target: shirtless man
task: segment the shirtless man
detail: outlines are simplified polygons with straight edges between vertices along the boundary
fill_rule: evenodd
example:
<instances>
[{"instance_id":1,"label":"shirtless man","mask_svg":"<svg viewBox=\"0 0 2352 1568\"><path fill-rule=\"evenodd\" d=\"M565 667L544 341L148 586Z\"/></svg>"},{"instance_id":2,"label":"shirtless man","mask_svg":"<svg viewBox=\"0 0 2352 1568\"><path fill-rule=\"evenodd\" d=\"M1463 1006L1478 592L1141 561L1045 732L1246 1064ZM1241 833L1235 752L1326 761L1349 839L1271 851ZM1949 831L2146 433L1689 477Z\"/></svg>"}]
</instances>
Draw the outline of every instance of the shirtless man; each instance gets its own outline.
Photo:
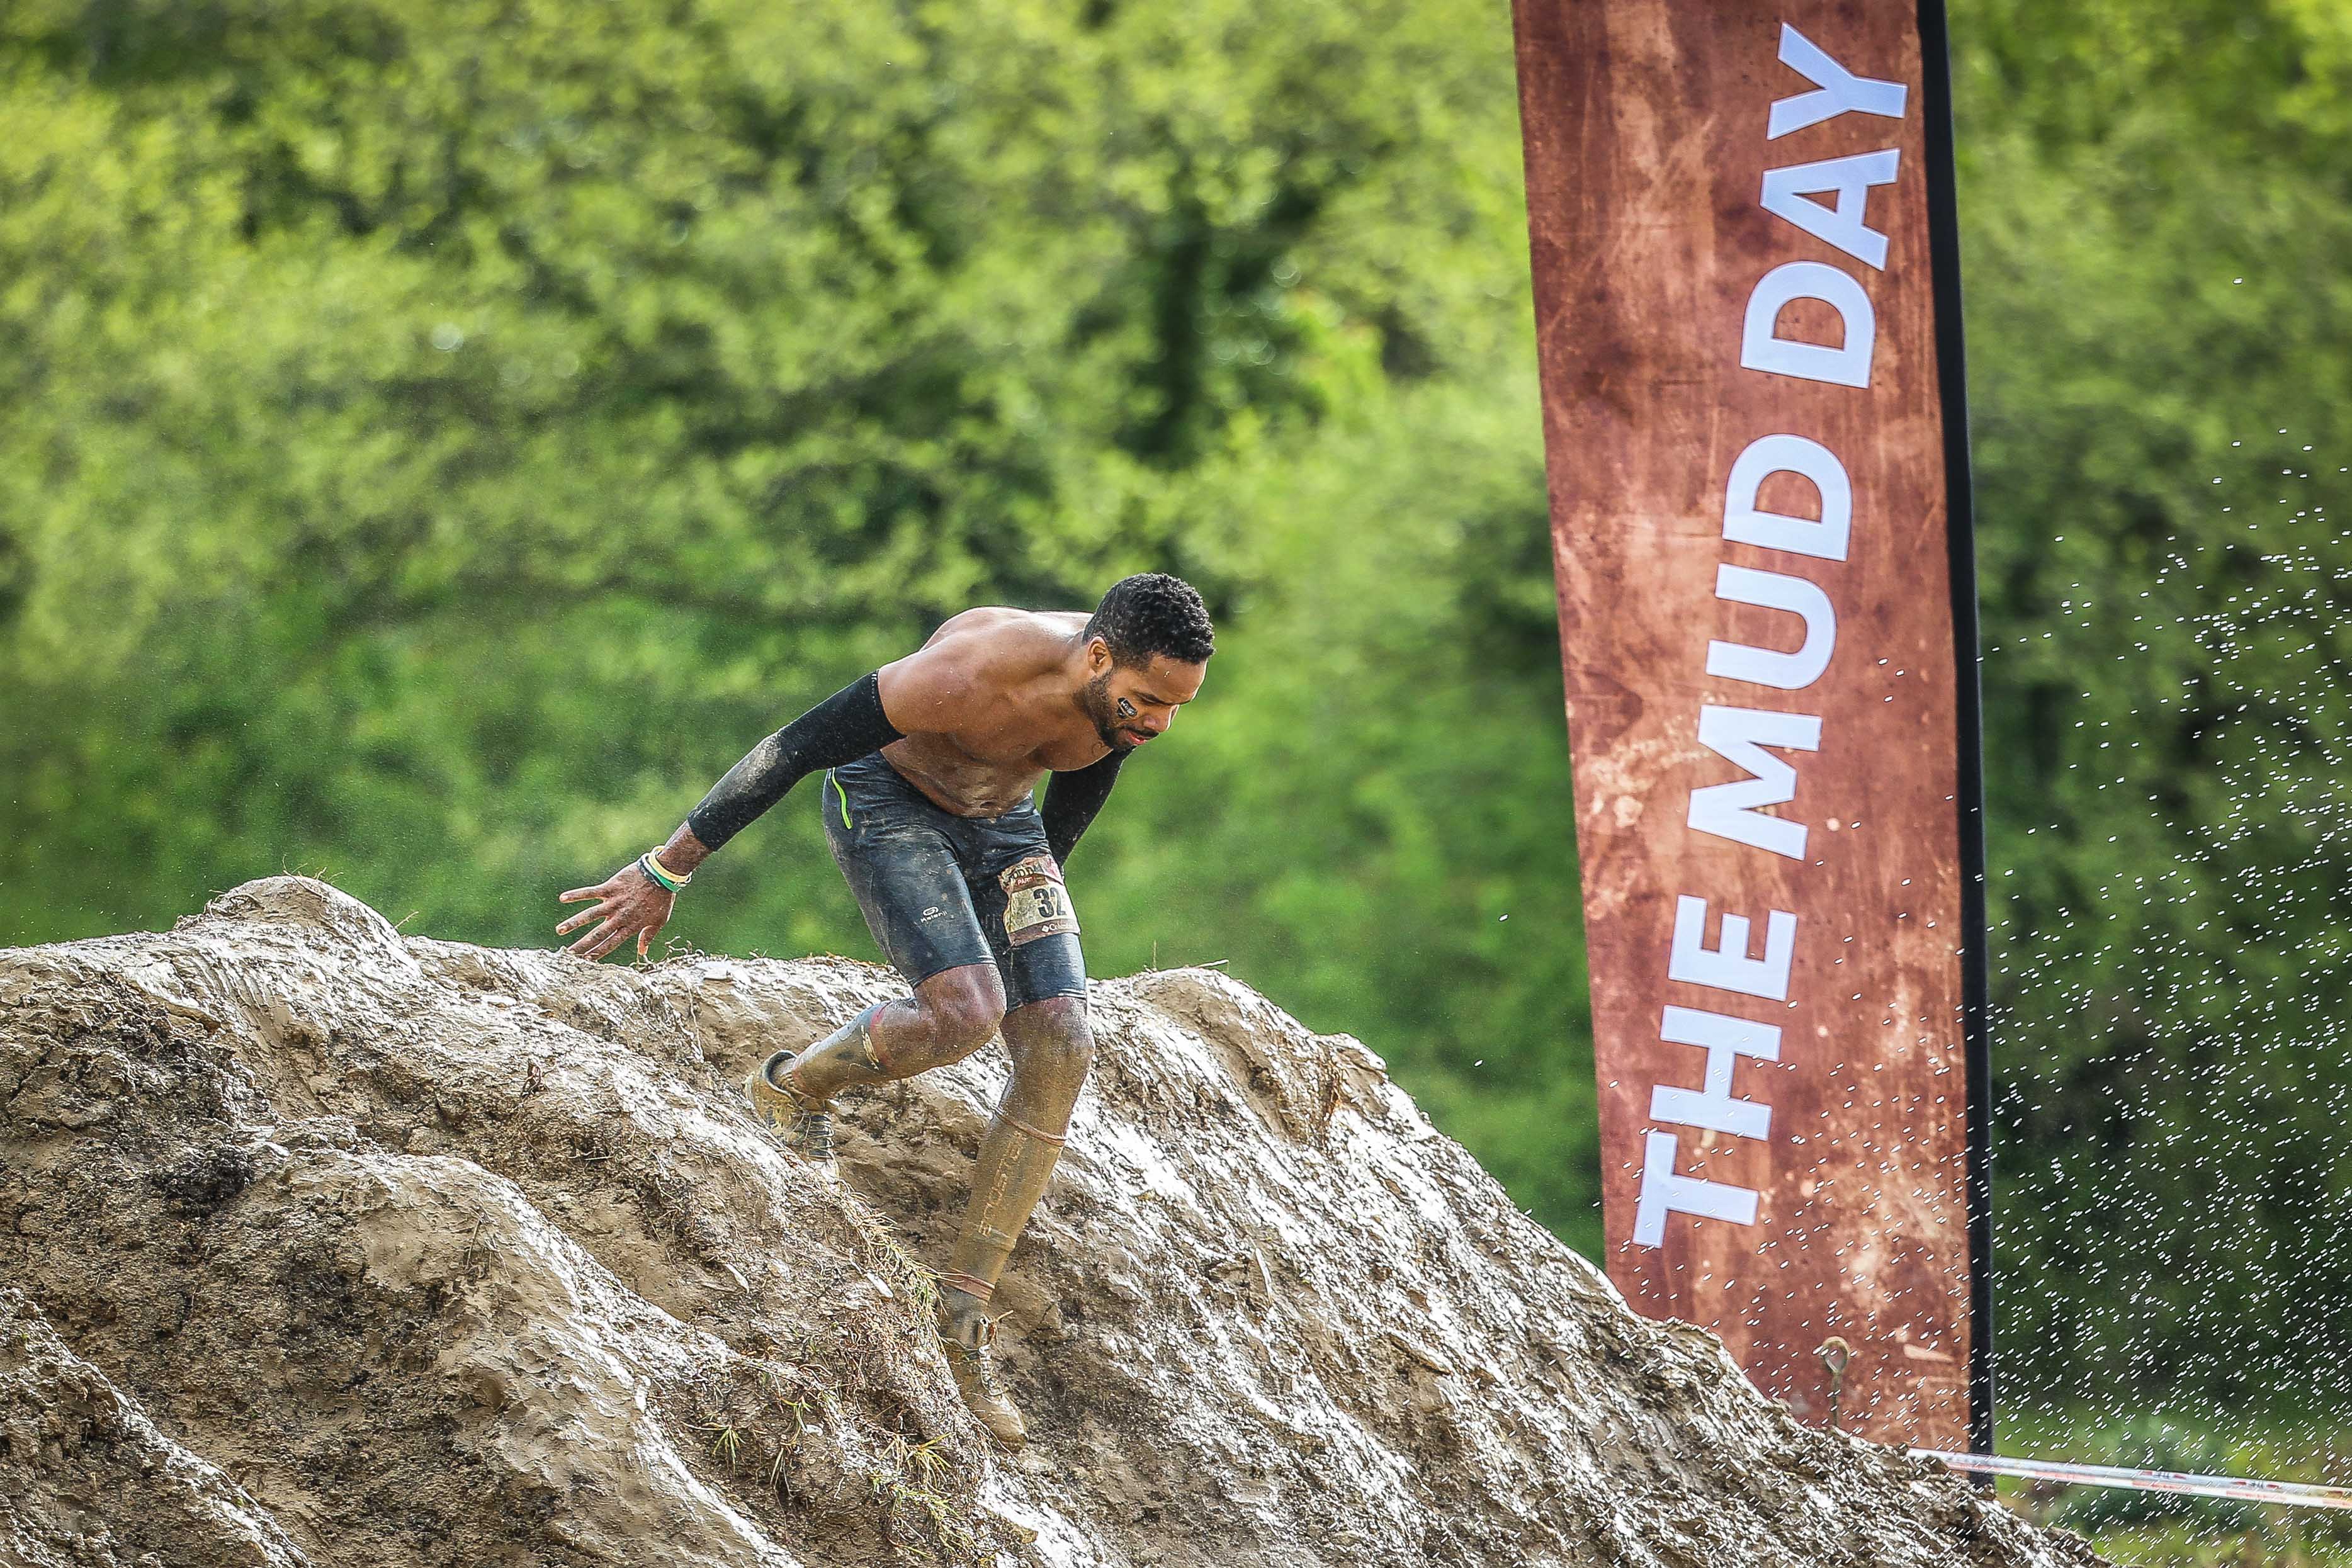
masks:
<instances>
[{"instance_id":1,"label":"shirtless man","mask_svg":"<svg viewBox=\"0 0 2352 1568\"><path fill-rule=\"evenodd\" d=\"M780 1051L749 1076L744 1090L761 1121L800 1156L831 1168L831 1100L843 1090L913 1075L967 1057L1001 1028L1012 1063L1011 1081L982 1142L970 1204L942 1284L939 1328L964 1400L1001 1441L1021 1443L1025 1427L991 1367L989 1298L1055 1162L1092 1051L1077 923L1061 870L1129 753L1162 733L1200 689L1213 641L1200 597L1181 580L1154 572L1114 584L1093 614L977 608L949 619L918 652L860 679L760 743L715 786L667 842L597 886L563 892L562 902L597 901L556 927L560 935L598 921L570 950L599 959L635 936L640 958L672 913L675 894L704 861L810 772L827 769L819 800L828 841L877 942L915 993L874 1006L803 1051ZM1041 810L1031 791L1052 773Z\"/></svg>"}]
</instances>

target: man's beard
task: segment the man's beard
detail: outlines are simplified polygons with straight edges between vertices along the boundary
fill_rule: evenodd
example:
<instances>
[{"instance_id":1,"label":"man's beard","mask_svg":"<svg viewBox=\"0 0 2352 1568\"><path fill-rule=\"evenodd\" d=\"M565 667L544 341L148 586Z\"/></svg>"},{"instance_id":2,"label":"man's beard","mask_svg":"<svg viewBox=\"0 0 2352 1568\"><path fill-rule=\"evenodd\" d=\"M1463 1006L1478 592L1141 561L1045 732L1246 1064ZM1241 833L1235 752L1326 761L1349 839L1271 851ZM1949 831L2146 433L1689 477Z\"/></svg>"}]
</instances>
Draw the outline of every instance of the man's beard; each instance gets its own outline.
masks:
<instances>
[{"instance_id":1,"label":"man's beard","mask_svg":"<svg viewBox=\"0 0 2352 1568\"><path fill-rule=\"evenodd\" d=\"M1110 672L1107 671L1087 683L1085 688L1085 709L1097 728L1099 738L1118 755L1131 752L1139 744L1127 737L1117 726L1117 714L1108 692Z\"/></svg>"}]
</instances>

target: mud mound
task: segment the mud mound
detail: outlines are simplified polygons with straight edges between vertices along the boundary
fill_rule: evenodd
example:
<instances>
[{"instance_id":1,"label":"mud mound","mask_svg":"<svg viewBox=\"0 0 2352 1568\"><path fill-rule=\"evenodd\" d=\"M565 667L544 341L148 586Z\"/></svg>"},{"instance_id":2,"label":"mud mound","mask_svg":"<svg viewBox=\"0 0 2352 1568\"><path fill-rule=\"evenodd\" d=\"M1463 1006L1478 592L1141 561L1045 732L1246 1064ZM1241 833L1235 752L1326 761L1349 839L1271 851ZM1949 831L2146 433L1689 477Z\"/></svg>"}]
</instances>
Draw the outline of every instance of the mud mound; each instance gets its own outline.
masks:
<instances>
[{"instance_id":1,"label":"mud mound","mask_svg":"<svg viewBox=\"0 0 2352 1568\"><path fill-rule=\"evenodd\" d=\"M731 1088L759 1055L812 1040L896 984L867 964L681 959L637 969L402 936L375 913L320 883L280 876L238 887L171 931L0 953L0 1564L780 1564L914 1562L1088 1564L2074 1564L2098 1561L2074 1537L2033 1531L1937 1467L1798 1424L1752 1390L1709 1335L1645 1323L1421 1116L1360 1044L1310 1033L1244 987L1209 970L1154 973L1094 988L1099 1061L1050 1192L999 1291L1005 1364L1034 1436L1018 1455L996 1450L959 1405L927 1329L932 1287L1003 1066L997 1051L857 1101L843 1134L847 1191L816 1178L759 1134Z\"/></svg>"}]
</instances>

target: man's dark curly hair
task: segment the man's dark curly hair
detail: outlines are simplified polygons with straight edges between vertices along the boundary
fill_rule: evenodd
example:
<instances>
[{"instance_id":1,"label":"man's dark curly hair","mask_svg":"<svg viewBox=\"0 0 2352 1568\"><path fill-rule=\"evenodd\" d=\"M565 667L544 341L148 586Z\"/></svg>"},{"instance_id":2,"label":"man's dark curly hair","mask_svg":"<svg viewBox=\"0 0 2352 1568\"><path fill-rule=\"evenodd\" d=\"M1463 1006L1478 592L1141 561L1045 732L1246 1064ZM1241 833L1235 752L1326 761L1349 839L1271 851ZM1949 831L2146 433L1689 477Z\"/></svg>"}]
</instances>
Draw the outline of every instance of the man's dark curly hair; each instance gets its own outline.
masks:
<instances>
[{"instance_id":1,"label":"man's dark curly hair","mask_svg":"<svg viewBox=\"0 0 2352 1568\"><path fill-rule=\"evenodd\" d=\"M1087 622L1086 636L1103 638L1116 664L1132 668L1146 665L1154 654L1163 654L1184 664L1204 664L1213 651L1213 632L1207 612L1198 593L1189 584L1171 575L1155 572L1129 576L1112 585Z\"/></svg>"}]
</instances>

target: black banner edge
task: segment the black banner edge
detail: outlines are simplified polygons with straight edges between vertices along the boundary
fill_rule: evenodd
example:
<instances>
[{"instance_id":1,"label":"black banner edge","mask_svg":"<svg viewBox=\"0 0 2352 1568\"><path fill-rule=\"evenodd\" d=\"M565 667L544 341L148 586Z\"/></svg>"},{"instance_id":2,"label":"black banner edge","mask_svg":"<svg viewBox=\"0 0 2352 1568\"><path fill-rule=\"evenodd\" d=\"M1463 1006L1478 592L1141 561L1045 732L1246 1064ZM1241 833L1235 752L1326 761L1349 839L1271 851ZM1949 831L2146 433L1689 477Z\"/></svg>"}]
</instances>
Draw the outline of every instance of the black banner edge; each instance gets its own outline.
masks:
<instances>
[{"instance_id":1,"label":"black banner edge","mask_svg":"<svg viewBox=\"0 0 2352 1568\"><path fill-rule=\"evenodd\" d=\"M1958 811L1963 929L1963 1033L1967 1067L1966 1179L1970 1277L1969 1444L1972 1453L1994 1453L1992 1243L1990 1125L1991 1092L1982 716L1972 475L1966 382L1948 37L1943 0L1919 0L1930 253L1948 500L1947 533L1956 662Z\"/></svg>"}]
</instances>

